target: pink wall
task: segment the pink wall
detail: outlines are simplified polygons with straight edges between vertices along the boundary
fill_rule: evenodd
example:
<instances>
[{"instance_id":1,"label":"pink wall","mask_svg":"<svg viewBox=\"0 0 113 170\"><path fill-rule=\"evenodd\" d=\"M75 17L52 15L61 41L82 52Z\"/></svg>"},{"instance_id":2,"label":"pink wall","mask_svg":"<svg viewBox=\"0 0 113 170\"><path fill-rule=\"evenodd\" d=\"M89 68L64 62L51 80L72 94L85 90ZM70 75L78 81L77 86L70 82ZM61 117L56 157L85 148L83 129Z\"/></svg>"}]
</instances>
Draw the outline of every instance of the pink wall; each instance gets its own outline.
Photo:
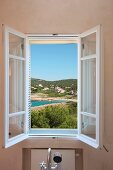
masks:
<instances>
[{"instance_id":1,"label":"pink wall","mask_svg":"<svg viewBox=\"0 0 113 170\"><path fill-rule=\"evenodd\" d=\"M104 109L105 113L104 128L104 132L103 136L104 140L104 145L108 148L109 152L106 152L104 149L100 150L96 150L89 147L87 145L64 141L60 141L60 146L75 147L79 145L84 148L84 170L113 170L113 108L113 0L84 0L56 0L13 0L1 0L0 5L0 24L5 24L16 29L25 33L62 33L64 34L69 33L73 33L77 34L82 32L99 24L102 24L103 28L104 38L104 46L105 68L105 100ZM0 170L22 170L22 147L39 146L43 147L49 145L43 141L43 146L40 140L30 141L25 141L15 146L8 149L2 149L3 131L3 108L4 104L3 100L4 96L3 89L4 89L3 78L4 73L3 70L2 37L2 26L0 26L0 73L1 77L0 86ZM54 145L57 147L59 143L57 141Z\"/></svg>"}]
</instances>

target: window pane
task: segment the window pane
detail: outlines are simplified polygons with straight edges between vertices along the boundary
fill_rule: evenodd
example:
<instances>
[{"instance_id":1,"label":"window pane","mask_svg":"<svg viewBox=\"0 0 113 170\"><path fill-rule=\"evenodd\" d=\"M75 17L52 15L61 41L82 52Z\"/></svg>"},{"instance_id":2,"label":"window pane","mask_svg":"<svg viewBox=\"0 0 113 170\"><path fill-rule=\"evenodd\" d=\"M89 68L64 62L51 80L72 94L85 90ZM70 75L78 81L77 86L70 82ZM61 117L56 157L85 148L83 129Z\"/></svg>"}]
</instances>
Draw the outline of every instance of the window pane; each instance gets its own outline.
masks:
<instances>
[{"instance_id":1,"label":"window pane","mask_svg":"<svg viewBox=\"0 0 113 170\"><path fill-rule=\"evenodd\" d=\"M19 37L10 33L9 34L9 54L14 55L21 57L24 57L24 38Z\"/></svg>"},{"instance_id":2,"label":"window pane","mask_svg":"<svg viewBox=\"0 0 113 170\"><path fill-rule=\"evenodd\" d=\"M86 112L96 114L96 59L90 59L88 60L84 60L80 62L82 62L81 65L81 73L82 77L81 82L81 110L82 112Z\"/></svg>"},{"instance_id":3,"label":"window pane","mask_svg":"<svg viewBox=\"0 0 113 170\"><path fill-rule=\"evenodd\" d=\"M9 120L9 138L16 136L20 134L24 133L24 115L20 115L18 116L10 117Z\"/></svg>"},{"instance_id":4,"label":"window pane","mask_svg":"<svg viewBox=\"0 0 113 170\"><path fill-rule=\"evenodd\" d=\"M91 117L89 117L85 115L81 115L82 126L81 133L88 136L89 137L96 139L96 119Z\"/></svg>"},{"instance_id":5,"label":"window pane","mask_svg":"<svg viewBox=\"0 0 113 170\"><path fill-rule=\"evenodd\" d=\"M24 90L24 61L12 59L9 59L9 112L12 113L22 111L24 111L24 96L23 98Z\"/></svg>"},{"instance_id":6,"label":"window pane","mask_svg":"<svg viewBox=\"0 0 113 170\"><path fill-rule=\"evenodd\" d=\"M78 65L77 58L77 51L78 45L76 44L67 44L69 43L63 44L58 43L56 44L31 44L31 128L41 128L44 130L45 128L52 129L76 129L77 127L77 63Z\"/></svg>"},{"instance_id":7,"label":"window pane","mask_svg":"<svg viewBox=\"0 0 113 170\"><path fill-rule=\"evenodd\" d=\"M82 57L84 57L90 55L96 54L96 33L94 33L90 35L83 38L82 39Z\"/></svg>"}]
</instances>

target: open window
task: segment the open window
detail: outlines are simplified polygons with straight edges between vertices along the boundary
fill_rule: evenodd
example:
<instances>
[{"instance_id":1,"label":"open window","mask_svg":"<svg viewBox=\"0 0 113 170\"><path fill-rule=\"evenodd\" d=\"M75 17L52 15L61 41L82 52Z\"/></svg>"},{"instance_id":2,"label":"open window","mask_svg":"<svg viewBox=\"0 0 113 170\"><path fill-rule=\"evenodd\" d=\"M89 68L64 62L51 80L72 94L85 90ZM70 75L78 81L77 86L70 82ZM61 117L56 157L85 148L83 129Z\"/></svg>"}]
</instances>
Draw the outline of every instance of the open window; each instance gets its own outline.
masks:
<instances>
[{"instance_id":1,"label":"open window","mask_svg":"<svg viewBox=\"0 0 113 170\"><path fill-rule=\"evenodd\" d=\"M8 27L4 27L4 45L5 65L5 109L4 107L5 113L5 120L4 124L5 130L5 147L7 147L14 144L27 138L27 134L28 114L28 93L27 91L28 87L27 78L28 80L28 75L26 53L26 38L25 34L20 33Z\"/></svg>"},{"instance_id":2,"label":"open window","mask_svg":"<svg viewBox=\"0 0 113 170\"><path fill-rule=\"evenodd\" d=\"M41 136L49 135L53 136L55 135L62 136L75 136L77 133L77 81L78 73L77 75L78 57L78 37L64 36L63 35L51 36L48 37L47 34L45 37L34 35L30 35L29 38L31 62L31 117L30 136L37 136L37 134Z\"/></svg>"},{"instance_id":3,"label":"open window","mask_svg":"<svg viewBox=\"0 0 113 170\"><path fill-rule=\"evenodd\" d=\"M5 147L8 147L14 144L27 138L29 134L29 123L30 105L29 100L30 102L30 71L29 48L28 39L29 37L22 33L20 33L8 27L4 27L4 43L5 65L5 120L4 124L5 130ZM101 138L101 121L102 121L101 117L102 99L101 101L102 91L101 89L102 85L102 81L101 74L102 76L101 67L101 55L100 50L101 52L100 35L100 26L96 27L78 36L78 45L79 49L78 64L79 67L78 72L78 135L75 135L82 141L96 148L100 146ZM49 137L51 134L49 130ZM75 37L71 35L74 38ZM62 37L59 38L62 39Z\"/></svg>"},{"instance_id":4,"label":"open window","mask_svg":"<svg viewBox=\"0 0 113 170\"><path fill-rule=\"evenodd\" d=\"M81 34L79 40L79 71L78 76L79 74L78 90L79 88L78 97L78 127L79 125L78 130L79 136L78 134L79 139L96 148L100 146L101 145L102 121L102 93L102 82L103 84L102 75L102 62L101 53L100 26L98 26L86 32Z\"/></svg>"}]
</instances>

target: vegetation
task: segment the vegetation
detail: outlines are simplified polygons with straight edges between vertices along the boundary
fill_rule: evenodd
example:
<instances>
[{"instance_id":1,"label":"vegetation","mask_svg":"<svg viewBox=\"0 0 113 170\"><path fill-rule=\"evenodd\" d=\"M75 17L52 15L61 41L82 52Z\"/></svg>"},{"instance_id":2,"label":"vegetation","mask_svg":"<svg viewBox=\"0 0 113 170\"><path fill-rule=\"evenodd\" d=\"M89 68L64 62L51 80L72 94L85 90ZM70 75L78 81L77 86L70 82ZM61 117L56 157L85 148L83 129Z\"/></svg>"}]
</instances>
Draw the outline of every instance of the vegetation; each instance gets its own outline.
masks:
<instances>
[{"instance_id":1,"label":"vegetation","mask_svg":"<svg viewBox=\"0 0 113 170\"><path fill-rule=\"evenodd\" d=\"M37 110L32 110L31 113L31 127L34 128L68 128L72 129L73 128L77 128L77 103L75 102L68 102L68 103L64 105L48 106L45 107L41 109Z\"/></svg>"},{"instance_id":2,"label":"vegetation","mask_svg":"<svg viewBox=\"0 0 113 170\"><path fill-rule=\"evenodd\" d=\"M31 127L34 128L68 128L70 129L77 128L77 104L78 103L70 101L72 102L67 102L66 104L50 106L46 106L41 108L42 109L35 110L31 110ZM44 98L53 97L51 98L61 97L65 99L76 99L77 93L77 80L75 79L68 79L56 81L47 81L39 79L33 79L32 77L31 82L31 93L37 93L37 96L45 96Z\"/></svg>"},{"instance_id":3,"label":"vegetation","mask_svg":"<svg viewBox=\"0 0 113 170\"><path fill-rule=\"evenodd\" d=\"M68 95L75 97L76 97L77 93L77 80L75 79L69 79L54 81L49 81L37 79L32 78L31 81L31 93L40 93L47 94L49 98L50 97L60 97Z\"/></svg>"},{"instance_id":4,"label":"vegetation","mask_svg":"<svg viewBox=\"0 0 113 170\"><path fill-rule=\"evenodd\" d=\"M31 78L31 86L35 86L41 84L45 87L46 85L46 87L50 87L51 85L58 86L63 87L61 88L69 87L73 84L74 85L77 87L77 79L66 79L54 81L48 81L40 79Z\"/></svg>"}]
</instances>

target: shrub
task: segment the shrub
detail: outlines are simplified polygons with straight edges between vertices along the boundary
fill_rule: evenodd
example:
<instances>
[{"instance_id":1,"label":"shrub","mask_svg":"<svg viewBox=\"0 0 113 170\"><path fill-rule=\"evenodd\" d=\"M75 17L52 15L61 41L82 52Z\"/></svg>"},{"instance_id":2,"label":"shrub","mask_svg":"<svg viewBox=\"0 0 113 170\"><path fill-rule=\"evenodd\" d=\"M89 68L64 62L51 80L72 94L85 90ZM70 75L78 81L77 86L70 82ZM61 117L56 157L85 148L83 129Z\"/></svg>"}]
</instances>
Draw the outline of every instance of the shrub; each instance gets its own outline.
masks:
<instances>
[{"instance_id":1,"label":"shrub","mask_svg":"<svg viewBox=\"0 0 113 170\"><path fill-rule=\"evenodd\" d=\"M77 104L75 102L71 102L66 104L61 105L51 106L47 106L39 110L32 110L31 113L31 127L34 128L77 128Z\"/></svg>"}]
</instances>

